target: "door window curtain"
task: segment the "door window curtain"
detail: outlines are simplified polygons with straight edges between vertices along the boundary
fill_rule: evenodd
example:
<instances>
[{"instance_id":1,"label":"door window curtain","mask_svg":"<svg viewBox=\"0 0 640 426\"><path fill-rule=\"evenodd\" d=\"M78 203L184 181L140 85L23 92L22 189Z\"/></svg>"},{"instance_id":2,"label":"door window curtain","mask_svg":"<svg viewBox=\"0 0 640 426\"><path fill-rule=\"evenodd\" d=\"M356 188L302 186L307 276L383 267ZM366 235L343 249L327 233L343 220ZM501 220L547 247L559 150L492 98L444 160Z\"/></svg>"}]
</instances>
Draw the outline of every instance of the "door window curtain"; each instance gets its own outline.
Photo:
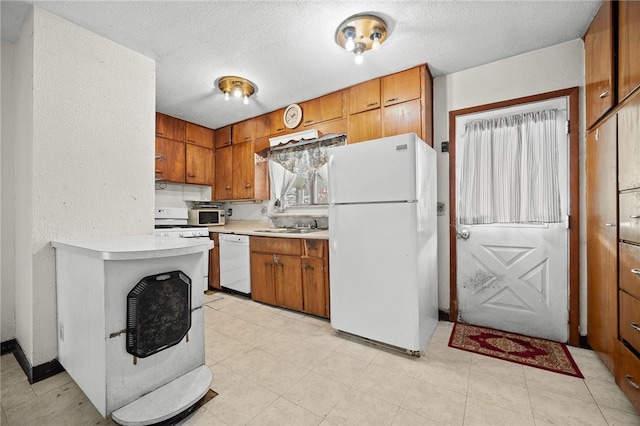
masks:
<instances>
[{"instance_id":1,"label":"door window curtain","mask_svg":"<svg viewBox=\"0 0 640 426\"><path fill-rule=\"evenodd\" d=\"M521 223L548 223L561 221L561 212L559 186L559 160L556 124L556 110L548 110L491 119L473 121L466 124L462 146L462 159L458 200L459 219L461 224Z\"/></svg>"}]
</instances>

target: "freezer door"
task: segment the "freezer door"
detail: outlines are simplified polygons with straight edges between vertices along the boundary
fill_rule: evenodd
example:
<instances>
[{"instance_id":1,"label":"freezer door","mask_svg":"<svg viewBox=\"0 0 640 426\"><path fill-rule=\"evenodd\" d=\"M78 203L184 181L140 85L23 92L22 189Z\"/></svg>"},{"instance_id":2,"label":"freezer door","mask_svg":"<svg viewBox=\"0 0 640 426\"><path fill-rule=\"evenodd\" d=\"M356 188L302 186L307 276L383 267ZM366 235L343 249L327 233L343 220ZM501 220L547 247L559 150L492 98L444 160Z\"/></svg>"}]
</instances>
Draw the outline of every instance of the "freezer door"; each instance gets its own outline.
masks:
<instances>
[{"instance_id":1,"label":"freezer door","mask_svg":"<svg viewBox=\"0 0 640 426\"><path fill-rule=\"evenodd\" d=\"M416 146L418 142L424 144L414 133L409 133L355 144L332 148L328 149L329 204L335 204L416 200Z\"/></svg>"}]
</instances>

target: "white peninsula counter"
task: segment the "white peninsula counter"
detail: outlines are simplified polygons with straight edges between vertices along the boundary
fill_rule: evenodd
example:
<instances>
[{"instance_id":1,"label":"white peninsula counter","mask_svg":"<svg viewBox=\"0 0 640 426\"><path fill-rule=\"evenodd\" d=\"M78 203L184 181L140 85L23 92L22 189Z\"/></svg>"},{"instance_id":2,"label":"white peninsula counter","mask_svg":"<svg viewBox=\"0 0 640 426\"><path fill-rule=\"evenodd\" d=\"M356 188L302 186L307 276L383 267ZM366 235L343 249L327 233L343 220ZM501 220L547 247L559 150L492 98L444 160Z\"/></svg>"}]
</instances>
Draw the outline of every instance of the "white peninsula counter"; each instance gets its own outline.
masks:
<instances>
[{"instance_id":1,"label":"white peninsula counter","mask_svg":"<svg viewBox=\"0 0 640 426\"><path fill-rule=\"evenodd\" d=\"M204 266L213 242L204 238L169 238L142 235L85 239L61 239L50 242L56 252L56 277L58 320L58 360L104 417L111 415L121 424L151 424L170 418L196 402L208 391L211 380L210 370L205 366L204 335L204 296L201 283ZM180 380L192 381L179 386L186 391L171 396L171 404L161 395L155 404L149 395ZM147 408L136 406L134 418L128 418L127 406L143 396L152 400ZM179 322L167 326L167 320ZM116 416L119 410L126 418ZM165 315L160 322L153 319ZM166 344L161 341L166 336Z\"/></svg>"}]
</instances>

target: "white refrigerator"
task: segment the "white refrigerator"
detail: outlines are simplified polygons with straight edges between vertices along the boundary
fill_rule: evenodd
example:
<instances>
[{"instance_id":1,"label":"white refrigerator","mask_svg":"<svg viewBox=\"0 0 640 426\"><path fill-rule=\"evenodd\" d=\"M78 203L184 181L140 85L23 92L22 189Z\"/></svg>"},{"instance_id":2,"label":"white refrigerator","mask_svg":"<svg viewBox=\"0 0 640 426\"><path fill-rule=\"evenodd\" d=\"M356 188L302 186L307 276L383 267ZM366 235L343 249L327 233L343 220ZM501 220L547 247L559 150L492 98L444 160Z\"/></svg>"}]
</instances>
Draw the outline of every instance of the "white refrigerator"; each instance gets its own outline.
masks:
<instances>
[{"instance_id":1,"label":"white refrigerator","mask_svg":"<svg viewBox=\"0 0 640 426\"><path fill-rule=\"evenodd\" d=\"M331 324L334 329L403 349L418 357L424 349L438 322L436 167L436 152L413 133L409 133L328 149L330 277Z\"/></svg>"}]
</instances>

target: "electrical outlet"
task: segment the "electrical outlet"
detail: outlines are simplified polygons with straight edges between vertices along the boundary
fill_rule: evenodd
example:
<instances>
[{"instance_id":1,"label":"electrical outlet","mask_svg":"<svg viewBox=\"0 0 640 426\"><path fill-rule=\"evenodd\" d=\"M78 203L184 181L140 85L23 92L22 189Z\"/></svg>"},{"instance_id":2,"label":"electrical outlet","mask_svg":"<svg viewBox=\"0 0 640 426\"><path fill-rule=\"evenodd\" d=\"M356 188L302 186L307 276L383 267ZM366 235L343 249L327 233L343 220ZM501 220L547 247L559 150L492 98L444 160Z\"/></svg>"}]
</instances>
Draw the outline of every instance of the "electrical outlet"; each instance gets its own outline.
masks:
<instances>
[{"instance_id":1,"label":"electrical outlet","mask_svg":"<svg viewBox=\"0 0 640 426\"><path fill-rule=\"evenodd\" d=\"M227 215L225 216L230 217L231 217L233 212L232 208L228 208L227 211Z\"/></svg>"},{"instance_id":2,"label":"electrical outlet","mask_svg":"<svg viewBox=\"0 0 640 426\"><path fill-rule=\"evenodd\" d=\"M60 341L64 341L64 324L61 322L59 322L59 339Z\"/></svg>"}]
</instances>

